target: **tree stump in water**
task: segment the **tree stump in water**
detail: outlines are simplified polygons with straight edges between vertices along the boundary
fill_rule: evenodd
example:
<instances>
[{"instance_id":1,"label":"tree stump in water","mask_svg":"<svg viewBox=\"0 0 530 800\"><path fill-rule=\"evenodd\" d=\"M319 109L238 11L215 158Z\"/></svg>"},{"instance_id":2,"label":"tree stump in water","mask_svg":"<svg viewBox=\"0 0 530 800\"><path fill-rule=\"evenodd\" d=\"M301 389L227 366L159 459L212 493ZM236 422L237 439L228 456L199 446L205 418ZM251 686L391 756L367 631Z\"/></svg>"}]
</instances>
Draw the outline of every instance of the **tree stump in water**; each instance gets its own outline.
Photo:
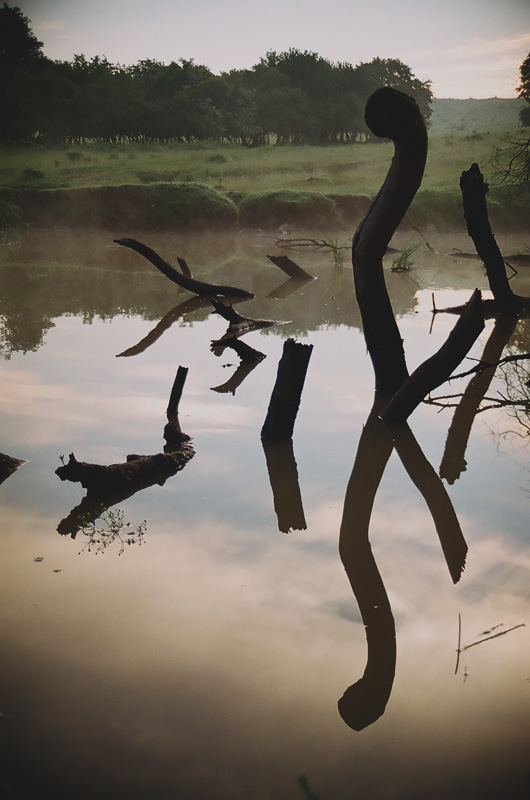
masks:
<instances>
[{"instance_id":1,"label":"tree stump in water","mask_svg":"<svg viewBox=\"0 0 530 800\"><path fill-rule=\"evenodd\" d=\"M299 343L291 338L284 343L283 354L279 363L276 381L271 397L265 421L261 431L262 439L270 441L287 441L292 438L295 422L299 407L309 361L314 346Z\"/></svg>"}]
</instances>

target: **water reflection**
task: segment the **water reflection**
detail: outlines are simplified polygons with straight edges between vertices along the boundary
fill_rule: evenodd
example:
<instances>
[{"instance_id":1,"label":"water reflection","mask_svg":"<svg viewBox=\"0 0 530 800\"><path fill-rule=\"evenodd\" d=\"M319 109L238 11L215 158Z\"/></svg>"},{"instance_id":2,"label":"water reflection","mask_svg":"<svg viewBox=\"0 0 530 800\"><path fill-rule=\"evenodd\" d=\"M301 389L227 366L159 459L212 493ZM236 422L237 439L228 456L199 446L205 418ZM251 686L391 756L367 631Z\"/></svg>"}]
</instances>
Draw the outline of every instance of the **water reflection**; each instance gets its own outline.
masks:
<instances>
[{"instance_id":1,"label":"water reflection","mask_svg":"<svg viewBox=\"0 0 530 800\"><path fill-rule=\"evenodd\" d=\"M86 527L105 514L110 508L155 484L163 486L168 478L174 476L184 468L195 455L195 450L191 442L191 437L183 432L180 425L178 409L188 372L187 368L181 366L178 370L172 388L166 412L167 422L164 428L165 445L162 452L152 455L129 454L125 463L106 465L78 462L74 454L70 454L68 462L56 469L55 474L63 481L79 482L88 491L81 503L70 511L69 515L59 523L57 530L61 535L70 535L74 540L79 530Z\"/></svg>"},{"instance_id":2,"label":"water reflection","mask_svg":"<svg viewBox=\"0 0 530 800\"><path fill-rule=\"evenodd\" d=\"M430 531L437 508L418 510L410 478L388 451L397 450L416 479L423 478L407 435L383 426L372 411L357 442L373 393L371 375L351 298L351 274L317 263L318 278L290 296L288 311L264 297L278 281L274 270L253 271L257 260L237 255L233 282L256 289L248 314L294 319L291 326L257 335L251 343L268 357L231 393L210 392L223 368L208 349L224 327L205 306L179 318L142 359L116 359L114 355L140 340L177 302L164 279L111 265L117 255L109 248L106 268L89 273L100 286L92 291L85 267L61 267L62 255L17 271L16 280L30 276L37 300L22 292L28 331L43 310L53 324L37 349L23 359L16 346L10 361L2 361L4 451L27 457L30 464L2 485L2 661L1 720L11 767L4 782L38 798L46 785L65 797L215 797L223 800L248 794L292 800L301 772L320 797L424 798L525 796L528 640L524 629L466 652L467 682L453 676L457 613L462 609L467 638L502 620L509 628L528 617L528 583L523 554L528 508L515 458L497 454L488 431L475 425L468 438L466 458L481 465L455 484L452 496L470 547L464 578L454 587ZM58 453L73 450L88 461L118 462L129 449L156 454L167 397L168 364L191 363L185 428L198 444L194 461L163 489L155 485L123 501L128 520L149 519L149 541L139 552L131 547L125 558L78 559L77 548L54 533L57 522L78 499L75 484L60 484L54 473ZM296 454L264 453L259 435L284 334L295 336L310 330L314 353L295 434ZM442 257L430 257L414 274L388 277L397 293L410 360L422 360L444 333L442 317L430 339L419 288L470 287L481 277L446 268ZM414 431L433 464L445 443L444 415L424 405L414 418ZM465 556L450 525L444 548L451 574L456 576ZM360 443L345 502L340 547L348 571L345 575L336 552L344 484ZM1 313L17 314L15 287L0 296ZM270 535L278 528L290 527L290 536Z\"/></svg>"},{"instance_id":3,"label":"water reflection","mask_svg":"<svg viewBox=\"0 0 530 800\"><path fill-rule=\"evenodd\" d=\"M495 319L494 326L482 353L481 362L492 366L481 369L469 382L455 410L451 424L448 430L446 445L440 467L440 476L452 484L457 480L466 468L465 454L473 423L495 374L498 363L515 330L517 323L517 317L500 316Z\"/></svg>"},{"instance_id":4,"label":"water reflection","mask_svg":"<svg viewBox=\"0 0 530 800\"><path fill-rule=\"evenodd\" d=\"M292 530L303 530L307 529L298 477L298 472L294 452L292 439L282 442L269 441L262 438L262 444L266 459L268 473L273 495L274 507L278 522L278 529L286 534Z\"/></svg>"},{"instance_id":5,"label":"water reflection","mask_svg":"<svg viewBox=\"0 0 530 800\"><path fill-rule=\"evenodd\" d=\"M431 514L453 582L457 584L463 571L468 549L452 504L440 479L426 458L407 424L390 425L382 420L380 415L388 405L389 397L376 393L372 408L361 435L353 468L347 488L340 531L339 552L360 610L365 628L368 652L365 671L361 679L348 688L339 702L339 712L346 723L355 730L359 731L376 721L384 713L391 691L395 673L396 655L395 628L393 615L383 581L372 553L369 538L370 521L377 491L391 453L395 449L411 480L422 494Z\"/></svg>"}]
</instances>

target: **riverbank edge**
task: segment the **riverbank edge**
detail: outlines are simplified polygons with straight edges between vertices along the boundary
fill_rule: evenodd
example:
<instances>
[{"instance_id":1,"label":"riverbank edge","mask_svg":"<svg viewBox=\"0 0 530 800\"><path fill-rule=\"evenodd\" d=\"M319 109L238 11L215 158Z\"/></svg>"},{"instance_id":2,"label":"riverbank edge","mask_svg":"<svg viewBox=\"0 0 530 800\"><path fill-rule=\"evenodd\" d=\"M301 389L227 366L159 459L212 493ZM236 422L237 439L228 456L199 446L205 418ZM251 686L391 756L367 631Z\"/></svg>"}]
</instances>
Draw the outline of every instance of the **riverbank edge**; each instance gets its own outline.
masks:
<instances>
[{"instance_id":1,"label":"riverbank edge","mask_svg":"<svg viewBox=\"0 0 530 800\"><path fill-rule=\"evenodd\" d=\"M366 195L342 194L287 190L248 194L224 193L206 185L195 183L161 183L146 185L130 185L59 189L19 188L0 188L0 227L77 228L98 228L117 231L144 229L178 231L253 229L274 230L285 225L300 230L314 229L323 230L354 230L368 209L372 198ZM402 225L403 229L422 229L447 230L464 225L462 205L459 193L436 192L420 189ZM497 189L488 194L488 208L493 229L499 232L522 231L530 229L528 198L514 198Z\"/></svg>"}]
</instances>

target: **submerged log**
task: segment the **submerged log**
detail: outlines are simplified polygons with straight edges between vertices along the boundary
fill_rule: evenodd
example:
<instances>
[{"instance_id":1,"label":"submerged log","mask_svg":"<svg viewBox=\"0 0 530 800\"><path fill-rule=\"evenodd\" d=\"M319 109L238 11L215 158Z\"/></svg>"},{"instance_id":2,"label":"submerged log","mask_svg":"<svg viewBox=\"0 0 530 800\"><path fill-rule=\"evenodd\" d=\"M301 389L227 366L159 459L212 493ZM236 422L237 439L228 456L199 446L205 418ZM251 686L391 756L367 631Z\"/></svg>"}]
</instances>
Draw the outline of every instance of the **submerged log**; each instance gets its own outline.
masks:
<instances>
[{"instance_id":1,"label":"submerged log","mask_svg":"<svg viewBox=\"0 0 530 800\"><path fill-rule=\"evenodd\" d=\"M291 338L285 341L282 356L279 363L275 385L271 397L265 421L261 431L262 439L273 441L287 441L292 438L295 422L299 407L309 361L314 346L300 343Z\"/></svg>"},{"instance_id":2,"label":"submerged log","mask_svg":"<svg viewBox=\"0 0 530 800\"><path fill-rule=\"evenodd\" d=\"M210 297L217 296L249 298L254 297L253 293L245 290L230 286L213 284L196 280L191 277L180 272L174 268L158 255L154 250L142 243L132 238L114 239L114 242L122 246L128 247L143 256L173 282L182 287L200 296L206 296Z\"/></svg>"},{"instance_id":3,"label":"submerged log","mask_svg":"<svg viewBox=\"0 0 530 800\"><path fill-rule=\"evenodd\" d=\"M306 272L304 269L285 255L267 255L267 257L274 265L278 267L291 278L301 279L305 281L315 280L315 277Z\"/></svg>"},{"instance_id":4,"label":"submerged log","mask_svg":"<svg viewBox=\"0 0 530 800\"><path fill-rule=\"evenodd\" d=\"M15 458L3 453L0 453L0 484L4 482L14 472L27 463L26 460Z\"/></svg>"}]
</instances>

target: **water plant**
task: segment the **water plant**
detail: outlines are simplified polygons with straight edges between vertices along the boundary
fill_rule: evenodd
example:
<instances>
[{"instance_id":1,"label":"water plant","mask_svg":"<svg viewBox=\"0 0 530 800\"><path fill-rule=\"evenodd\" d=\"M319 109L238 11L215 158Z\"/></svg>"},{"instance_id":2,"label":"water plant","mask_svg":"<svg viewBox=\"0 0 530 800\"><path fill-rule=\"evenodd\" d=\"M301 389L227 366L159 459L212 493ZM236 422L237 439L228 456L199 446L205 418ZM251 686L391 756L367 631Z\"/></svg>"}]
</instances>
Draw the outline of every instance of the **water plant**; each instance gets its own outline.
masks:
<instances>
[{"instance_id":1,"label":"water plant","mask_svg":"<svg viewBox=\"0 0 530 800\"><path fill-rule=\"evenodd\" d=\"M411 258L421 245L420 243L411 243L400 251L393 259L391 269L394 272L405 272L410 270L415 262Z\"/></svg>"},{"instance_id":2,"label":"water plant","mask_svg":"<svg viewBox=\"0 0 530 800\"><path fill-rule=\"evenodd\" d=\"M116 541L119 545L118 555L122 555L126 546L137 544L141 546L144 542L144 537L147 530L147 524L145 520L135 529L131 529L131 523L125 522L124 513L120 508L115 510L109 509L99 518L103 524L98 526L92 521L88 522L81 527L80 532L87 540L80 553L85 551L90 552L94 551L96 555L104 551Z\"/></svg>"}]
</instances>

